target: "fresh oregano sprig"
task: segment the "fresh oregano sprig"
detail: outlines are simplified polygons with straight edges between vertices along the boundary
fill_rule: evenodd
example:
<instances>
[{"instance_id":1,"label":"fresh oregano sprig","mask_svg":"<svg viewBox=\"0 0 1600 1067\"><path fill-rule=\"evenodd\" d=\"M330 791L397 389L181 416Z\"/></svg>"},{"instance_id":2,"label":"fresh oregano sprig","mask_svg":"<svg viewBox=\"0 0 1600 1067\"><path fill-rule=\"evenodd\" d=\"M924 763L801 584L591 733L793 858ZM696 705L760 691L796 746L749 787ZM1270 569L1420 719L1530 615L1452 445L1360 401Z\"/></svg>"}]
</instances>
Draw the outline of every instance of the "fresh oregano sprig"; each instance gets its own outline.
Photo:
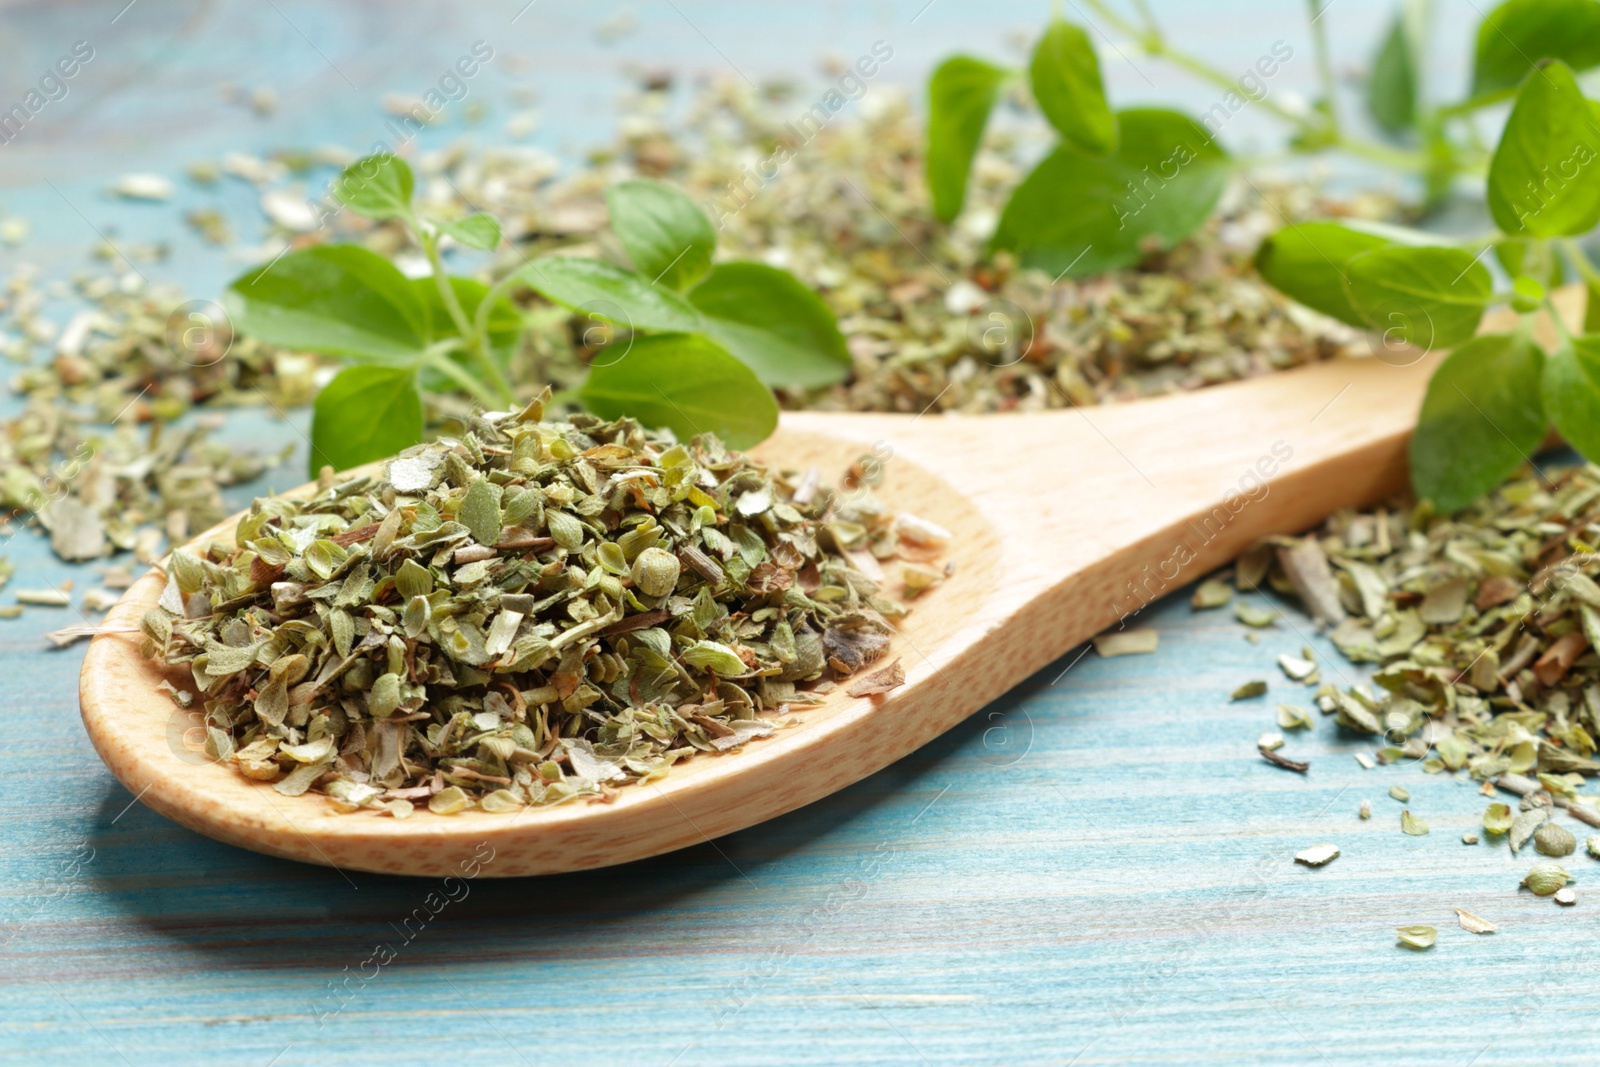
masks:
<instances>
[{"instance_id":1,"label":"fresh oregano sprig","mask_svg":"<svg viewBox=\"0 0 1600 1067\"><path fill-rule=\"evenodd\" d=\"M991 248L1014 250L1024 265L1056 275L1085 276L1136 263L1152 241L1168 247L1195 231L1211 213L1224 190L1230 159L1201 125L1178 111L1151 108L1113 111L1106 94L1095 50L1085 28L1057 17L1035 45L1026 76L1034 99L1062 141L1014 190L991 237ZM931 77L925 172L937 217L948 223L962 211L970 170L988 119L1004 88L1022 75L969 56L955 56L942 63Z\"/></svg>"},{"instance_id":2,"label":"fresh oregano sprig","mask_svg":"<svg viewBox=\"0 0 1600 1067\"><path fill-rule=\"evenodd\" d=\"M1481 177L1490 155L1475 124L1478 115L1513 98L1528 71L1542 60L1559 60L1580 72L1600 65L1600 0L1506 0L1485 14L1476 28L1469 85L1460 99L1433 99L1427 91L1427 45L1437 30L1441 16L1432 0L1398 0L1371 59L1361 89L1368 116L1385 143L1368 140L1352 133L1336 105L1337 89L1326 46L1331 0L1306 0L1322 88L1313 113L1307 116L1262 100L1266 110L1296 126L1292 147L1301 152L1340 152L1377 165L1423 177L1428 207L1439 206L1464 178ZM1230 77L1174 50L1156 28L1136 39L1149 55L1166 57L1217 85L1228 86ZM1084 0L1099 13L1110 12L1108 0Z\"/></svg>"},{"instance_id":3,"label":"fresh oregano sprig","mask_svg":"<svg viewBox=\"0 0 1600 1067\"><path fill-rule=\"evenodd\" d=\"M1423 178L1427 207L1440 205L1465 176L1481 176L1489 159L1474 121L1481 112L1511 98L1535 61L1555 58L1578 72L1600 65L1600 0L1506 0L1478 25L1469 92L1459 101L1435 101L1425 91L1425 45L1436 21L1430 0L1400 0L1375 51L1362 91L1376 139L1359 136L1341 110L1326 41L1328 0L1306 0L1321 96L1308 108L1271 97L1270 80L1296 53L1278 41L1244 75L1224 70L1174 45L1142 2L1131 17L1106 0L1083 0L1097 27L1221 90L1219 98L1196 118L1163 108L1115 111L1109 106L1089 29L1058 17L1037 41L1025 72L959 54L943 62L930 78L926 178L937 218L951 222L962 210L971 168L991 113L1008 87L1025 81L1033 100L1062 141L1014 192L992 237L992 248L1015 250L1025 266L1080 277L1137 262L1150 243L1167 246L1193 232L1215 206L1230 159L1212 137L1239 109L1257 107L1291 126L1290 150L1298 155L1334 153Z\"/></svg>"},{"instance_id":4,"label":"fresh oregano sprig","mask_svg":"<svg viewBox=\"0 0 1600 1067\"><path fill-rule=\"evenodd\" d=\"M710 221L696 203L680 191L653 181L635 180L613 185L605 194L612 227L635 269L631 271L595 260L553 255L538 258L514 275L514 280L587 317L606 320L633 331L699 333L728 350L770 387L812 387L835 383L847 377L852 359L828 305L789 272L754 261L711 262L717 240Z\"/></svg>"},{"instance_id":5,"label":"fresh oregano sprig","mask_svg":"<svg viewBox=\"0 0 1600 1067\"><path fill-rule=\"evenodd\" d=\"M236 328L267 343L331 356L347 364L315 399L310 464L313 475L324 465L344 469L393 454L424 439L426 396L461 393L487 408L513 408L533 388L513 386L513 358L529 331L542 328L541 314L526 312L510 299L520 289L531 289L591 322L602 323L600 350L575 398L605 418L634 417L684 438L711 431L733 447L748 447L765 438L777 425L777 407L769 387L810 387L842 380L850 369L849 353L828 306L788 272L757 263L712 263L716 234L698 206L678 190L648 180L624 182L606 191L613 229L636 270L593 259L546 255L507 273L492 285L447 272L443 239L480 251L493 251L504 241L499 221L482 212L449 219L414 206L414 177L407 163L389 153L359 159L336 179L332 192L349 209L374 220L398 222L427 258L430 275L412 279L383 256L356 244L328 244L295 251L242 275L230 285L226 299Z\"/></svg>"},{"instance_id":6,"label":"fresh oregano sprig","mask_svg":"<svg viewBox=\"0 0 1600 1067\"><path fill-rule=\"evenodd\" d=\"M1516 90L1515 101L1488 168L1487 201L1497 232L1454 244L1421 232L1326 221L1289 226L1265 240L1256 265L1271 284L1308 306L1353 325L1383 331L1384 343L1450 351L1429 384L1410 451L1414 488L1443 511L1457 511L1500 483L1536 451L1551 424L1587 458L1600 458L1600 276L1577 240L1600 224L1600 185L1591 169L1600 161L1600 104L1585 98L1569 65L1556 58L1527 73ZM1583 336L1568 333L1547 292L1570 274L1588 282L1589 308ZM1477 336L1483 316L1495 304L1508 304L1523 317L1516 330ZM1547 312L1561 331L1561 342L1547 352L1534 339L1529 319ZM1510 285L1497 287L1484 255L1492 250Z\"/></svg>"},{"instance_id":7,"label":"fresh oregano sprig","mask_svg":"<svg viewBox=\"0 0 1600 1067\"><path fill-rule=\"evenodd\" d=\"M1457 104L1434 104L1423 93L1422 53L1432 14L1429 3L1404 0L1379 46L1365 89L1369 114L1391 145L1361 141L1344 127L1326 51L1323 0L1307 0L1323 97L1307 115L1259 93L1249 99L1296 125L1292 149L1307 153L1337 150L1420 174L1434 203L1470 173L1487 172L1487 202L1497 231L1480 239L1458 242L1398 227L1331 221L1288 226L1263 244L1256 263L1267 281L1308 306L1350 324L1382 331L1385 344L1452 350L1430 385L1411 452L1415 488L1442 510L1455 511L1498 484L1536 449L1551 423L1584 455L1600 460L1600 273L1577 241L1600 223L1600 183L1588 169L1600 155L1600 105L1583 97L1574 72L1600 66L1600 0L1508 0L1487 14L1478 29L1470 92ZM1085 29L1057 17L1036 44L1025 76L1033 98L1062 141L1010 195L990 245L1015 251L1024 266L1076 277L1136 263L1152 244L1167 247L1194 231L1213 209L1232 161L1210 138L1217 126L1168 110L1110 108L1091 39ZM1022 74L959 55L941 64L931 79L926 173L936 215L947 222L959 214L985 125L1003 90ZM1113 29L1203 79L1238 94L1244 83L1171 46L1143 3L1136 19L1125 18L1106 0L1084 0ZM1534 340L1527 317L1551 309L1548 289L1575 275L1590 287L1588 330L1544 353ZM1485 150L1472 120L1479 111L1510 99L1515 102L1495 150ZM1503 335L1475 336L1487 309L1506 303L1525 316L1519 328ZM1510 284L1499 286L1482 258L1492 249Z\"/></svg>"}]
</instances>

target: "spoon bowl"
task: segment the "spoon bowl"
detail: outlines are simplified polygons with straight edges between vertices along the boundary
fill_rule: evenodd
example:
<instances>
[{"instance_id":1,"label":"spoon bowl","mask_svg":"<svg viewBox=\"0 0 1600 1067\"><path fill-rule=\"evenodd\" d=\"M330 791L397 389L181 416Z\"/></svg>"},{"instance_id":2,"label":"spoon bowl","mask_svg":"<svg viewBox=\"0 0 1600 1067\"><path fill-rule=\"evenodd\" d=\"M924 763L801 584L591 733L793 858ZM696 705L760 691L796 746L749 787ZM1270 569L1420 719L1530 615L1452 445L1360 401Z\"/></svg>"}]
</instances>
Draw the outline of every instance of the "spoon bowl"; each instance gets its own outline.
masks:
<instances>
[{"instance_id":1,"label":"spoon bowl","mask_svg":"<svg viewBox=\"0 0 1600 1067\"><path fill-rule=\"evenodd\" d=\"M1407 366L1349 357L1224 386L1124 404L1022 415L934 416L793 413L755 453L773 465L837 474L867 452L879 457L886 474L878 494L893 510L912 513L952 531L951 576L915 600L887 654L904 665L906 684L881 697L853 698L842 685L790 727L728 754L687 759L657 783L623 787L610 802L580 802L503 814L418 812L410 818L336 812L316 793L288 798L207 758L188 742L201 721L158 688L170 670L140 654L140 633L102 632L89 645L79 687L84 723L98 752L118 779L146 805L203 834L261 852L336 868L440 877L475 867L482 876L515 876L587 869L648 857L742 829L829 795L910 753L1086 639L1232 558L1263 535L1303 531L1337 508L1372 503L1405 486L1405 446L1435 357L1416 355ZM132 585L105 620L108 631L133 627L159 597L165 577L154 571ZM237 516L198 536L196 543L231 538Z\"/></svg>"}]
</instances>

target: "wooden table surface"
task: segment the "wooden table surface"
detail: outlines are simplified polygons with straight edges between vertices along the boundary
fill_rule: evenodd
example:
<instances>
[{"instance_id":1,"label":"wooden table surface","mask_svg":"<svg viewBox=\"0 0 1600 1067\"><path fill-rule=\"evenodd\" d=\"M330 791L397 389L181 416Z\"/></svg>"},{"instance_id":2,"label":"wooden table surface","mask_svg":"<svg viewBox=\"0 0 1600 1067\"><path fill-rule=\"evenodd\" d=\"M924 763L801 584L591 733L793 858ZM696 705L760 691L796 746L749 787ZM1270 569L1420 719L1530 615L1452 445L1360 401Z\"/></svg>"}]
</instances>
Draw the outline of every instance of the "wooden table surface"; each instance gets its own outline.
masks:
<instances>
[{"instance_id":1,"label":"wooden table surface","mask_svg":"<svg viewBox=\"0 0 1600 1067\"><path fill-rule=\"evenodd\" d=\"M903 762L820 804L724 839L626 867L556 878L442 883L351 874L268 859L195 836L145 809L104 771L80 729L74 689L82 649L46 650L42 635L77 616L41 608L0 626L0 1059L20 1063L625 1063L630 1064L1593 1063L1600 1059L1592 860L1573 857L1581 903L1569 910L1516 891L1528 859L1460 842L1485 805L1473 783L1407 766L1363 770L1351 756L1374 746L1336 735L1327 719L1287 750L1313 763L1304 778L1264 764L1254 750L1278 700L1307 701L1272 662L1310 642L1330 665L1334 650L1295 612L1254 645L1227 612L1191 613L1181 592L1144 613L1163 638L1158 655L1107 660L1079 650ZM91 40L97 58L0 156L0 210L29 217L34 236L0 263L36 262L53 278L84 269L96 228L121 240L171 239L173 258L144 270L210 296L240 265L176 225L182 211L205 203L228 209L253 241L254 194L234 184L203 192L181 183L182 164L231 149L371 140L383 91L419 92L476 38L493 42L498 58L475 88L491 106L479 139L499 137L513 84L537 88L544 122L533 141L567 157L605 136L624 64L809 73L823 48L852 56L881 37L897 47L890 81L911 84L952 47L1000 54L1007 31L1039 23L1046 4L909 3L776 5L639 0L634 34L605 45L595 28L628 5L597 5L498 3L452 13L443 4L181 3L10 4L0 10L0 101L10 104L76 39ZM1212 42L1224 66L1244 67L1280 37L1307 59L1283 87L1308 88L1311 64L1297 5L1237 0L1217 5L1157 4L1188 42ZM52 559L31 530L1 549L18 568L12 589L94 577ZM1330 12L1340 59L1359 59L1380 28L1385 4L1344 0ZM130 206L106 198L104 186L126 170L153 170L181 180L174 203ZM1153 67L1106 60L1117 93L1199 101L1196 90ZM298 442L303 428L244 411L225 431L243 446ZM218 102L217 82L276 87L284 104L270 121ZM1395 947L1393 926L1435 924L1440 943L1424 954ZM1405 784L1432 834L1403 836L1392 785ZM1345 853L1320 871L1293 865L1293 852L1326 841ZM1476 938L1455 926L1454 905L1499 922L1499 934ZM298 481L303 455L232 499ZM1230 703L1229 691L1255 676L1272 681L1266 698ZM1457 45L1478 16L1452 0ZM1342 683L1359 676L1343 664L1326 671Z\"/></svg>"}]
</instances>

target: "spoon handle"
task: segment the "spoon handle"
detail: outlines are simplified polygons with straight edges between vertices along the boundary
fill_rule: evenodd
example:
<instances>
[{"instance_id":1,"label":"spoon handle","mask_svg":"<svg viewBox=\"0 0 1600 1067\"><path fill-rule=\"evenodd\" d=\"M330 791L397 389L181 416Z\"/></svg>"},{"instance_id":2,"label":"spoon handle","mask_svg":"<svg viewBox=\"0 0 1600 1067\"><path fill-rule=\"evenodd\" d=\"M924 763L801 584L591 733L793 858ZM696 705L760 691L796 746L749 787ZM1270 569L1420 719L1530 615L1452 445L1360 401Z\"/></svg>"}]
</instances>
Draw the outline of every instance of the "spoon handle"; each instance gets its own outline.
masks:
<instances>
[{"instance_id":1,"label":"spoon handle","mask_svg":"<svg viewBox=\"0 0 1600 1067\"><path fill-rule=\"evenodd\" d=\"M1405 449L1435 358L1420 356L1408 365L1391 365L1372 358L1334 360L1233 385L1128 403L1025 415L927 418L814 414L785 415L785 428L861 441L864 453L881 459L891 479L898 459L938 474L993 526L998 538L999 589L969 606L942 604L940 611L970 611L967 625L987 657L1003 656L1008 667L966 675L981 686L994 679L985 701L1098 632L1134 617L1152 601L1222 565L1263 536L1303 531L1338 508L1370 504L1405 487Z\"/></svg>"},{"instance_id":2,"label":"spoon handle","mask_svg":"<svg viewBox=\"0 0 1600 1067\"><path fill-rule=\"evenodd\" d=\"M1034 414L937 417L800 413L784 416L785 427L860 442L892 472L897 457L939 474L993 526L998 538L999 586L994 595L969 605L968 629L1012 669L977 672L978 698L990 699L1093 635L1120 623L1129 626L1149 603L1231 560L1263 536L1303 532L1339 508L1371 505L1405 488L1408 480L1406 449L1430 377L1442 354L1382 349L1379 356L1341 358L1218 387L1123 403ZM1584 305L1583 287L1573 285L1554 294L1564 320L1580 323ZM1512 329L1518 318L1508 310L1485 319L1484 332ZM1557 342L1553 322L1534 324L1541 343Z\"/></svg>"}]
</instances>

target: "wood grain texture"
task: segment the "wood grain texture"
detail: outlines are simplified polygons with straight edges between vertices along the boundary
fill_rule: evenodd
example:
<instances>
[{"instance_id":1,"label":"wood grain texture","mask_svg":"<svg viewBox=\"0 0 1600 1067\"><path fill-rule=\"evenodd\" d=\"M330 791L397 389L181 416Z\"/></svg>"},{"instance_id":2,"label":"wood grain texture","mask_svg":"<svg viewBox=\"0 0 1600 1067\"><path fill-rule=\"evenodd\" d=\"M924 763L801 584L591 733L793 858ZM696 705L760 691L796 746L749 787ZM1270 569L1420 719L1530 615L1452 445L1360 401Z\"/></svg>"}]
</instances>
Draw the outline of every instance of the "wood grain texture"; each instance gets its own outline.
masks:
<instances>
[{"instance_id":1,"label":"wood grain texture","mask_svg":"<svg viewBox=\"0 0 1600 1067\"><path fill-rule=\"evenodd\" d=\"M1600 1063L1594 1014L1593 861L1573 857L1581 903L1568 911L1515 890L1529 862L1460 841L1487 803L1470 782L1399 766L1363 771L1350 756L1372 746L1320 722L1286 751L1313 764L1305 778L1264 765L1253 747L1279 700L1305 703L1309 692L1277 675L1272 657L1312 644L1341 685L1362 679L1293 607L1251 595L1287 614L1254 645L1227 612L1192 613L1176 585L1137 617L1162 635L1158 654L1106 660L1077 648L904 759L847 789L754 828L628 866L537 879L444 881L361 874L275 859L211 841L146 808L105 770L80 722L75 687L85 649L49 650L42 634L81 619L72 611L33 610L0 626L0 1063L369 1065L373 1061L713 1065L1420 1064L1448 1067ZM493 108L481 139L495 139L513 81L540 93L540 146L574 155L602 135L624 63L729 74L718 48L751 77L801 68L824 48L854 55L875 38L892 42L905 85L954 47L1002 57L1005 32L1039 25L1040 5L935 3L876 5L631 4L641 28L615 48L597 47L593 29L623 5L511 7L420 2L395 9L291 0L178 5L111 2L9 5L2 17L9 104L72 39L92 37L101 60L5 152L6 210L29 218L35 238L0 263L43 262L50 277L71 277L100 228L120 242L172 241L173 258L142 270L210 294L240 263L182 230L182 211L212 205L248 220L255 193L241 182L188 190L172 205L113 204L100 191L123 170L155 169L179 180L181 163L235 149L366 142L382 128L379 91L418 92L476 36L488 38L508 63L473 86ZM1296 49L1271 91L1317 92L1302 8L1266 0L1187 5L1151 0L1177 40L1242 72L1278 38ZM296 484L305 468L303 419L242 410L223 433L239 449L301 448L259 483L227 490L231 504ZM1202 112L1217 96L1137 57L1105 63L1118 102L1189 100ZM1377 0L1341 0L1326 15L1337 65L1366 62L1393 9ZM26 529L0 548L19 571L8 589L94 582L94 569L63 565ZM285 103L269 122L215 104L215 84L273 85ZM1403 836L1387 788L1399 783L1434 829L1426 838ZM1393 926L1421 922L1440 927L1439 946L1421 955L1394 947ZM1292 852L1328 840L1345 853L1322 871L1294 867ZM1456 904L1501 923L1500 934L1476 938L1452 926ZM1230 704L1227 693L1252 676L1272 682L1265 698ZM451 124L418 140L436 148L464 131ZM1467 54L1461 24L1445 61ZM362 87L350 90L317 49Z\"/></svg>"},{"instance_id":2,"label":"wood grain texture","mask_svg":"<svg viewBox=\"0 0 1600 1067\"><path fill-rule=\"evenodd\" d=\"M790 414L759 453L796 470L814 466L833 479L870 446L889 456L881 496L888 506L932 520L952 532L951 577L919 600L887 653L906 662L907 684L882 698L851 698L842 687L799 725L720 757L688 760L658 784L621 790L615 800L504 813L418 814L404 821L368 812L341 815L316 794L286 798L174 742L194 717L155 688L167 673L139 653L139 633L102 633L90 645L79 686L84 723L97 749L123 784L154 809L212 837L270 854L347 869L442 877L457 871L488 846L497 858L485 873L505 877L576 870L631 861L720 836L803 806L881 769L932 739L1088 637L1136 612L1190 572L1216 567L1265 534L1303 529L1338 507L1373 503L1404 485L1404 448L1433 360L1418 355L1402 367L1370 358L1336 361L1203 391L1085 411L987 417ZM132 630L160 596L166 576L151 572L133 586L106 618L108 627ZM236 517L195 538L193 552L217 541L230 546Z\"/></svg>"}]
</instances>

